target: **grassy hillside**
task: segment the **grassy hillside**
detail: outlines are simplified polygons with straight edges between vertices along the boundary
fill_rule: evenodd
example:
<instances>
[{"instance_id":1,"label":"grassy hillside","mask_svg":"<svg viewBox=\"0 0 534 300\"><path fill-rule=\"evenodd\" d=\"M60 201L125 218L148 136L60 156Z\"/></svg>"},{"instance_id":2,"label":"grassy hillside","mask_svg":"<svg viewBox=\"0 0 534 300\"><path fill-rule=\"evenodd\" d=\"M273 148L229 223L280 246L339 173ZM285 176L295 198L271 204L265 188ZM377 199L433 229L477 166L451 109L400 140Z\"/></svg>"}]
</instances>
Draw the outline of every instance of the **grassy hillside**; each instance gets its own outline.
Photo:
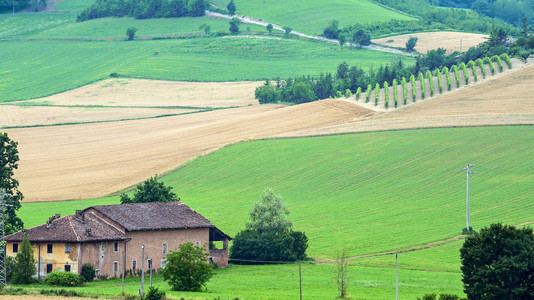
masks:
<instances>
[{"instance_id":1,"label":"grassy hillside","mask_svg":"<svg viewBox=\"0 0 534 300\"><path fill-rule=\"evenodd\" d=\"M270 187L283 196L292 211L291 217L297 230L304 230L309 238L309 254L316 258L333 258L341 248L348 248L352 256L394 250L457 236L465 225L465 173L460 169L468 163L476 163L476 174L471 179L471 225L476 229L493 222L516 224L532 221L533 208L528 202L534 190L534 162L530 158L534 144L534 132L531 127L521 127L499 127L417 130L295 139L257 141L237 144L200 159L166 176L163 181L172 186L184 202L207 217L231 236L244 227L249 209L265 188ZM30 227L44 222L46 217L39 214L45 205L50 212L72 213L77 205L118 201L111 199L83 202L68 207L65 203L23 204L22 218ZM457 263L456 248L445 248L442 256L433 252L426 254L427 259ZM53 209L55 205L63 206L65 210Z\"/></svg>"},{"instance_id":2,"label":"grassy hillside","mask_svg":"<svg viewBox=\"0 0 534 300\"><path fill-rule=\"evenodd\" d=\"M138 29L136 36L156 36L171 35L194 34L203 34L204 30L198 28L204 24L210 25L212 33L229 31L229 24L228 20L205 17L162 18L156 19L144 19L140 20L134 18L124 17L122 18L109 18L95 19L74 24L54 30L47 31L31 36L38 38L106 38L115 37L126 38L126 29L133 26ZM243 24L239 27L241 31L249 31L266 32L265 27L257 25L249 25Z\"/></svg>"},{"instance_id":3,"label":"grassy hillside","mask_svg":"<svg viewBox=\"0 0 534 300\"><path fill-rule=\"evenodd\" d=\"M258 18L284 26L289 26L296 30L312 34L320 34L325 26L331 21L335 19L339 21L341 26L351 25L357 23L365 23L395 19L402 20L408 20L413 18L384 8L370 1L364 0L319 0L309 1L305 0L281 1L245 0L234 0L237 8L236 13ZM212 2L221 7L226 7L230 0L215 0Z\"/></svg>"},{"instance_id":4,"label":"grassy hillside","mask_svg":"<svg viewBox=\"0 0 534 300\"><path fill-rule=\"evenodd\" d=\"M0 14L0 39L15 39L26 38L44 32L52 31L59 28L63 28L75 22L76 18L76 14L62 13L23 13L13 16L10 14Z\"/></svg>"},{"instance_id":5,"label":"grassy hillside","mask_svg":"<svg viewBox=\"0 0 534 300\"><path fill-rule=\"evenodd\" d=\"M269 38L238 36L229 36L217 38L204 38L172 40L120 41L18 41L2 42L4 56L0 63L0 73L4 79L0 84L0 102L34 98L69 90L106 77L114 72L131 77L176 80L205 81L260 80L267 78L307 75L318 75L322 72L335 72L337 65L343 61L366 68L380 65L391 60L395 55L372 51L353 49L341 49L337 46L319 42L291 39Z\"/></svg>"},{"instance_id":6,"label":"grassy hillside","mask_svg":"<svg viewBox=\"0 0 534 300\"><path fill-rule=\"evenodd\" d=\"M81 11L90 5L95 1L93 0L62 0L55 6L54 10L59 11L73 11L77 12Z\"/></svg>"}]
</instances>

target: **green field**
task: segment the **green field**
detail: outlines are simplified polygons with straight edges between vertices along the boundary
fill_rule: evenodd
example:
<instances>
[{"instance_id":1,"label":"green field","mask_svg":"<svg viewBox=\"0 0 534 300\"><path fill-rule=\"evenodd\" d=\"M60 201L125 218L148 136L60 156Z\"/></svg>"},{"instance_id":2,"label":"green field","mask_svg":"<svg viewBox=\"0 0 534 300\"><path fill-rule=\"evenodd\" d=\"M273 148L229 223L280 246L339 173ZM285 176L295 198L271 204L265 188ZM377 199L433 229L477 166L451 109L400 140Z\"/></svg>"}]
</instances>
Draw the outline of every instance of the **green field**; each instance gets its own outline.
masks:
<instances>
[{"instance_id":1,"label":"green field","mask_svg":"<svg viewBox=\"0 0 534 300\"><path fill-rule=\"evenodd\" d=\"M59 11L66 11L77 12L81 11L90 5L95 1L93 0L63 0L58 3L54 9L54 10Z\"/></svg>"},{"instance_id":2,"label":"green field","mask_svg":"<svg viewBox=\"0 0 534 300\"><path fill-rule=\"evenodd\" d=\"M364 0L316 0L312 1L300 0L286 1L288 0L276 1L252 0L234 0L237 9L236 13L262 19L269 22L283 26L289 26L293 29L311 34L321 34L325 26L333 20L338 20L341 26L347 26L359 23L367 23L381 21L387 21L392 19L405 20L412 20L413 18L384 8L370 1ZM227 8L228 0L215 0L212 2L221 7Z\"/></svg>"},{"instance_id":3,"label":"green field","mask_svg":"<svg viewBox=\"0 0 534 300\"><path fill-rule=\"evenodd\" d=\"M2 43L3 56L0 65L0 102L36 98L69 90L107 77L114 72L130 77L175 80L198 81L221 81L260 80L268 78L308 75L317 76L322 72L334 72L340 62L346 61L351 65L358 65L366 69L372 66L378 66L394 59L394 55L381 52L356 49L341 49L337 46L319 42L294 39L252 37L246 36L227 36L223 37L168 40L121 41L7 41Z\"/></svg>"},{"instance_id":4,"label":"green field","mask_svg":"<svg viewBox=\"0 0 534 300\"><path fill-rule=\"evenodd\" d=\"M52 32L55 30L67 27L71 24L75 23L76 18L76 14L60 13L25 13L23 14L17 14L13 16L10 14L0 14L0 39L16 39L27 38L45 32Z\"/></svg>"}]
</instances>

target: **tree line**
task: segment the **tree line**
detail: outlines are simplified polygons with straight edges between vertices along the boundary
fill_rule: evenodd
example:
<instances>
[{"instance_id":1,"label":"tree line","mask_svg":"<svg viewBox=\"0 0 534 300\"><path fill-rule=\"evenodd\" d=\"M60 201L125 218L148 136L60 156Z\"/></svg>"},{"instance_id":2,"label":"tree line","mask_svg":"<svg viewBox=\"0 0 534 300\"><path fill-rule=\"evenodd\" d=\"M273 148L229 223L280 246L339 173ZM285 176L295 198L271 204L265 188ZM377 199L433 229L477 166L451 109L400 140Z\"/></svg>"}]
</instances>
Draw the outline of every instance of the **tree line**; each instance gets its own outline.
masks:
<instances>
[{"instance_id":1,"label":"tree line","mask_svg":"<svg viewBox=\"0 0 534 300\"><path fill-rule=\"evenodd\" d=\"M118 0L96 0L94 3L82 11L77 17L77 21L84 21L97 18L110 17L123 17L127 16L139 19L154 18L184 17L187 16L196 17L205 15L205 10L209 8L209 0Z\"/></svg>"},{"instance_id":2,"label":"tree line","mask_svg":"<svg viewBox=\"0 0 534 300\"><path fill-rule=\"evenodd\" d=\"M0 0L0 13L5 13L10 12L14 10L15 12L20 10L23 9L32 8L32 10L39 11L45 8L47 4L47 0Z\"/></svg>"}]
</instances>

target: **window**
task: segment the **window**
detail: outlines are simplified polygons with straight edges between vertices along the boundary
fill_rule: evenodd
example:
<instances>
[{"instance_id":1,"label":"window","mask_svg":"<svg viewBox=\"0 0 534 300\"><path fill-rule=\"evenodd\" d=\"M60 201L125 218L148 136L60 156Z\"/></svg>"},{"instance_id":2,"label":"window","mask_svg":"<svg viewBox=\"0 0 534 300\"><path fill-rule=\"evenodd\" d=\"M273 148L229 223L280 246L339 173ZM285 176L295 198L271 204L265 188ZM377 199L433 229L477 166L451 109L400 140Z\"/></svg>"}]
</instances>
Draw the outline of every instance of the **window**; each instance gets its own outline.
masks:
<instances>
[{"instance_id":1,"label":"window","mask_svg":"<svg viewBox=\"0 0 534 300\"><path fill-rule=\"evenodd\" d=\"M47 264L46 267L46 273L49 273L53 271L53 264Z\"/></svg>"},{"instance_id":2,"label":"window","mask_svg":"<svg viewBox=\"0 0 534 300\"><path fill-rule=\"evenodd\" d=\"M64 270L67 272L71 272L71 266L68 264L67 263L64 267Z\"/></svg>"},{"instance_id":3,"label":"window","mask_svg":"<svg viewBox=\"0 0 534 300\"><path fill-rule=\"evenodd\" d=\"M200 246L200 241L196 241L195 244L195 246Z\"/></svg>"},{"instance_id":4,"label":"window","mask_svg":"<svg viewBox=\"0 0 534 300\"><path fill-rule=\"evenodd\" d=\"M132 269L135 270L137 269L137 260L132 260Z\"/></svg>"},{"instance_id":5,"label":"window","mask_svg":"<svg viewBox=\"0 0 534 300\"><path fill-rule=\"evenodd\" d=\"M161 268L165 268L166 266L166 259L161 259Z\"/></svg>"},{"instance_id":6,"label":"window","mask_svg":"<svg viewBox=\"0 0 534 300\"><path fill-rule=\"evenodd\" d=\"M163 255L166 255L168 252L168 245L167 243L163 243Z\"/></svg>"},{"instance_id":7,"label":"window","mask_svg":"<svg viewBox=\"0 0 534 300\"><path fill-rule=\"evenodd\" d=\"M47 253L49 254L53 253L53 244L47 244Z\"/></svg>"},{"instance_id":8,"label":"window","mask_svg":"<svg viewBox=\"0 0 534 300\"><path fill-rule=\"evenodd\" d=\"M69 254L70 252L71 254L71 244L65 244L65 253Z\"/></svg>"},{"instance_id":9,"label":"window","mask_svg":"<svg viewBox=\"0 0 534 300\"><path fill-rule=\"evenodd\" d=\"M105 242L101 242L101 251L105 251L106 246Z\"/></svg>"},{"instance_id":10,"label":"window","mask_svg":"<svg viewBox=\"0 0 534 300\"><path fill-rule=\"evenodd\" d=\"M119 263L118 261L114 261L113 264L113 273L116 275L119 271Z\"/></svg>"},{"instance_id":11,"label":"window","mask_svg":"<svg viewBox=\"0 0 534 300\"><path fill-rule=\"evenodd\" d=\"M148 259L147 262L147 267L148 269L152 269L152 259Z\"/></svg>"},{"instance_id":12,"label":"window","mask_svg":"<svg viewBox=\"0 0 534 300\"><path fill-rule=\"evenodd\" d=\"M114 242L114 252L118 252L119 250L119 243L118 242Z\"/></svg>"},{"instance_id":13,"label":"window","mask_svg":"<svg viewBox=\"0 0 534 300\"><path fill-rule=\"evenodd\" d=\"M18 253L18 243L14 243L13 246L13 253Z\"/></svg>"}]
</instances>

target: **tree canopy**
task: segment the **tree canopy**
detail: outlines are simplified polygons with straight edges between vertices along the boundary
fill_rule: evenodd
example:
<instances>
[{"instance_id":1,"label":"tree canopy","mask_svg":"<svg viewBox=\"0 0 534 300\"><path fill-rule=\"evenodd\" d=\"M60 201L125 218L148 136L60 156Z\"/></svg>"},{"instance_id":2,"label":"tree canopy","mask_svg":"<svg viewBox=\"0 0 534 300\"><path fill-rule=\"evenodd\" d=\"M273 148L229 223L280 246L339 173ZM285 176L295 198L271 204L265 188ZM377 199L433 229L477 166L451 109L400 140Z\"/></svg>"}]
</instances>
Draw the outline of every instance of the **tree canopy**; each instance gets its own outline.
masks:
<instances>
[{"instance_id":1,"label":"tree canopy","mask_svg":"<svg viewBox=\"0 0 534 300\"><path fill-rule=\"evenodd\" d=\"M289 214L289 209L282 201L282 197L276 194L270 189L264 192L260 202L254 204L250 212L250 222L246 224L246 229L238 233L235 237L232 244L230 257L235 263L242 264L248 264L302 260L306 258L307 238L304 232L296 231L292 231L292 222L285 217Z\"/></svg>"},{"instance_id":2,"label":"tree canopy","mask_svg":"<svg viewBox=\"0 0 534 300\"><path fill-rule=\"evenodd\" d=\"M173 291L200 291L202 287L213 275L213 269L208 263L208 254L202 246L195 246L190 242L187 243L181 244L178 251L171 250L169 254L166 257L166 265L161 272L165 281L168 281Z\"/></svg>"},{"instance_id":3,"label":"tree canopy","mask_svg":"<svg viewBox=\"0 0 534 300\"><path fill-rule=\"evenodd\" d=\"M171 202L180 200L172 190L172 187L166 186L161 182L157 180L156 175L146 180L142 183L138 184L134 193L133 198L131 198L126 194L121 195L121 204L136 203L159 202Z\"/></svg>"},{"instance_id":4,"label":"tree canopy","mask_svg":"<svg viewBox=\"0 0 534 300\"><path fill-rule=\"evenodd\" d=\"M14 177L14 170L18 168L19 154L18 156L17 142L11 140L6 133L0 133L0 197L1 199L3 194L3 203L7 205L4 209L5 226L4 230L6 235L19 231L23 228L23 221L16 215L16 211L20 209L21 205L20 202L24 198L22 193L18 190L19 182Z\"/></svg>"},{"instance_id":5,"label":"tree canopy","mask_svg":"<svg viewBox=\"0 0 534 300\"><path fill-rule=\"evenodd\" d=\"M512 226L497 224L493 224L488 227L481 229L480 232L467 237L460 251L461 256L464 290L469 299L534 299L534 236L531 228L525 228L519 229Z\"/></svg>"},{"instance_id":6,"label":"tree canopy","mask_svg":"<svg viewBox=\"0 0 534 300\"><path fill-rule=\"evenodd\" d=\"M34 252L29 240L27 232L24 236L20 249L15 258L13 273L13 283L20 284L30 284L34 282L33 276L36 272L36 264L35 259L33 255Z\"/></svg>"}]
</instances>

